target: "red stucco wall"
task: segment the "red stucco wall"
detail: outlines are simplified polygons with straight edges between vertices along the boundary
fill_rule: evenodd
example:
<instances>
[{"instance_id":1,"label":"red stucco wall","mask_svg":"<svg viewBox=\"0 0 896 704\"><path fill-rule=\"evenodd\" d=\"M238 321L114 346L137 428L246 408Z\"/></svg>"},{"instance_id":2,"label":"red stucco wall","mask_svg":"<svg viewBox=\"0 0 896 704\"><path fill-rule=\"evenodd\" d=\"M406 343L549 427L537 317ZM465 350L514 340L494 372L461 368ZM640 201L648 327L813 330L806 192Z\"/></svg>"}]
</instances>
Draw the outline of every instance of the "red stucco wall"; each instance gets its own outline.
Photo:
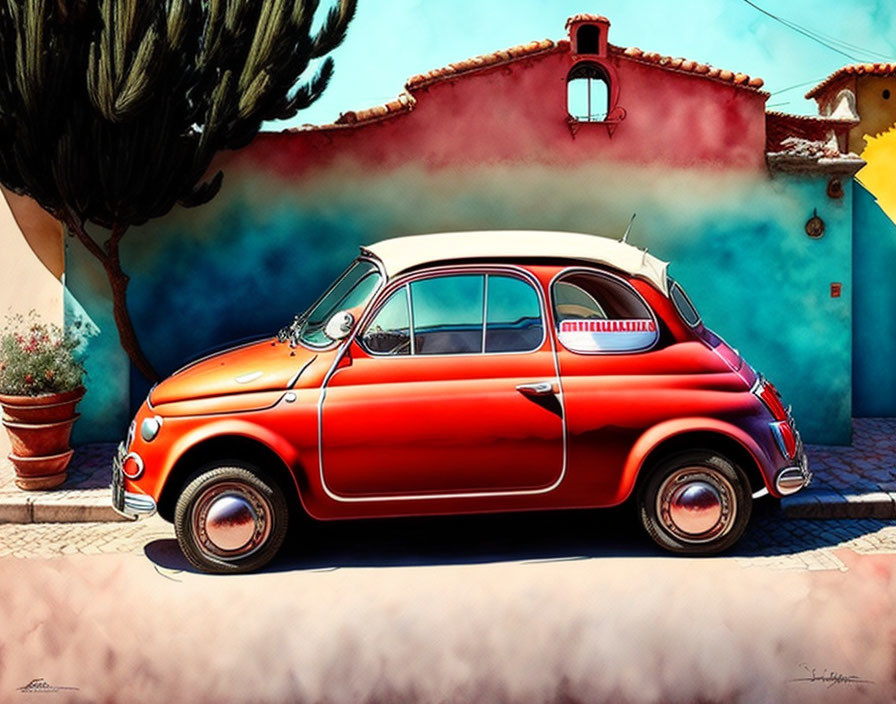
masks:
<instances>
[{"instance_id":1,"label":"red stucco wall","mask_svg":"<svg viewBox=\"0 0 896 704\"><path fill-rule=\"evenodd\" d=\"M260 162L289 176L345 160L382 170L412 162L435 168L502 162L544 163L560 167L598 160L643 164L660 163L671 167L755 170L765 169L765 93L690 73L669 70L616 54L610 56L619 84L619 104L627 113L611 136L604 124L581 124L575 135L568 127L566 105L566 76L573 64L569 53L564 49L443 81L413 92L417 101L413 110L370 123L349 127L263 134L239 158Z\"/></svg>"}]
</instances>

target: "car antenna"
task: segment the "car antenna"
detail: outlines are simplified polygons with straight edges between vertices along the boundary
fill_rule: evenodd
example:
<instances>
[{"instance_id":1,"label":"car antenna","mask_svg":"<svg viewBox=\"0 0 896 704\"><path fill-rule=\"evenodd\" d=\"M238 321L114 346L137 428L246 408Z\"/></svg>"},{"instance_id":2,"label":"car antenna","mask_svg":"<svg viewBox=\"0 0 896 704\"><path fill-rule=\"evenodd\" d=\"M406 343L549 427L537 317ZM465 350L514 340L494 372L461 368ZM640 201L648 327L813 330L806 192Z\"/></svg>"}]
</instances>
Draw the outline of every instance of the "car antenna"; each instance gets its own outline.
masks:
<instances>
[{"instance_id":1,"label":"car antenna","mask_svg":"<svg viewBox=\"0 0 896 704\"><path fill-rule=\"evenodd\" d=\"M620 242L627 245L627 238L630 232L632 224L636 216L634 212L623 235Z\"/></svg>"}]
</instances>

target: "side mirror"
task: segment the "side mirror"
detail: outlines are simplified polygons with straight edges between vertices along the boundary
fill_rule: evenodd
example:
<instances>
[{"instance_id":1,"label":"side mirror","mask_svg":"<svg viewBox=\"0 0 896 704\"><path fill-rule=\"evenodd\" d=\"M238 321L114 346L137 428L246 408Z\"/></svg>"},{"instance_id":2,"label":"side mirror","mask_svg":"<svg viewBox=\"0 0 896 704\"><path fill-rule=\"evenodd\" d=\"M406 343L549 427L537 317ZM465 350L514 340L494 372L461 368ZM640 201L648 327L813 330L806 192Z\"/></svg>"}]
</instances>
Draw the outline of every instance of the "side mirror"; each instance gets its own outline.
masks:
<instances>
[{"instance_id":1,"label":"side mirror","mask_svg":"<svg viewBox=\"0 0 896 704\"><path fill-rule=\"evenodd\" d=\"M344 339L350 334L355 321L354 316L348 311L344 310L336 313L329 319L324 329L324 334L332 340L337 341Z\"/></svg>"}]
</instances>

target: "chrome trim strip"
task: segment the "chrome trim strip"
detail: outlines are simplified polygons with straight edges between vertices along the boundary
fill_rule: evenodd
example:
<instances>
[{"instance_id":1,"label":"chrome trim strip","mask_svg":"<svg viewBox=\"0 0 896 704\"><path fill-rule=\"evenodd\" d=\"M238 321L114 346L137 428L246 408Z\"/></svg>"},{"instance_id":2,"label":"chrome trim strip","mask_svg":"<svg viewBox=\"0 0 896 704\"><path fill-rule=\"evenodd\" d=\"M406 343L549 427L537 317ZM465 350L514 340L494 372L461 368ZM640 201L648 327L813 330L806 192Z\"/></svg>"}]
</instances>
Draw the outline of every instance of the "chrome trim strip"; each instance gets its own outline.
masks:
<instances>
[{"instance_id":1,"label":"chrome trim strip","mask_svg":"<svg viewBox=\"0 0 896 704\"><path fill-rule=\"evenodd\" d=\"M125 451L121 454L122 458L128 449L129 450L135 439L136 435L136 419L133 419L130 423L126 439L123 445ZM122 448L122 444L118 447Z\"/></svg>"},{"instance_id":2,"label":"chrome trim strip","mask_svg":"<svg viewBox=\"0 0 896 704\"><path fill-rule=\"evenodd\" d=\"M299 379L304 371L315 361L318 356L317 354L314 354L295 374L289 381L286 388L288 389L292 389Z\"/></svg>"},{"instance_id":3,"label":"chrome trim strip","mask_svg":"<svg viewBox=\"0 0 896 704\"><path fill-rule=\"evenodd\" d=\"M482 326L481 345L480 352L485 355L486 352L487 315L488 313L487 301L488 303L488 282L489 276L486 272L483 277L483 293L482 316Z\"/></svg>"},{"instance_id":4,"label":"chrome trim strip","mask_svg":"<svg viewBox=\"0 0 896 704\"><path fill-rule=\"evenodd\" d=\"M330 499L344 503L363 503L387 501L407 501L420 500L540 495L548 493L559 487L566 475L567 469L568 451L567 428L562 381L560 375L558 352L553 335L548 335L551 345L558 389L557 396L561 409L562 463L560 472L556 480L550 485L544 488L528 490L514 490L433 494L385 495L374 496L352 497L338 495L328 487L325 480L323 462L322 421L322 412L328 383L337 370L338 365L358 331L365 327L359 323L337 353L322 383L317 408L318 422L317 445L320 480L323 490ZM542 285L534 275L524 268L510 265L505 268L518 271L526 278L535 283L535 289L542 307L543 323L553 324L553 316L547 321L548 310ZM432 355L433 358L444 356L461 357L470 355ZM448 270L455 271L462 267L444 267ZM369 316L364 314L361 321L365 323ZM544 333L547 334L547 325L544 325ZM543 346L544 338L537 349ZM373 308L368 306L367 313Z\"/></svg>"},{"instance_id":5,"label":"chrome trim strip","mask_svg":"<svg viewBox=\"0 0 896 704\"><path fill-rule=\"evenodd\" d=\"M782 432L781 427L781 423L787 423L787 421L776 421L769 424L776 442L779 451L784 459L790 461L796 456L796 452L792 455L788 454ZM794 443L796 448L796 437L794 437Z\"/></svg>"},{"instance_id":6,"label":"chrome trim strip","mask_svg":"<svg viewBox=\"0 0 896 704\"><path fill-rule=\"evenodd\" d=\"M408 308L410 348L409 353L411 357L416 356L416 343L414 329L414 318L413 301L409 283L405 283L403 287L405 291ZM363 340L359 340L359 345L363 344Z\"/></svg>"}]
</instances>

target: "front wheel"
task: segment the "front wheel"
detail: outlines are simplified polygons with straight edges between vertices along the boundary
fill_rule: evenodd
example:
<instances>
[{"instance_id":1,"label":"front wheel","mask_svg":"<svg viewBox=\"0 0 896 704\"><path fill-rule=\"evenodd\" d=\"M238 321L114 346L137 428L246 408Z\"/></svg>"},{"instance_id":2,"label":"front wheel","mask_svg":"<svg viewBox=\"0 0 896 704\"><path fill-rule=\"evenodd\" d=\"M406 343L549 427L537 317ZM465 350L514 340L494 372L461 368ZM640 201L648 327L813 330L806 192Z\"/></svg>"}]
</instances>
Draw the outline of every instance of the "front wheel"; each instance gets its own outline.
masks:
<instances>
[{"instance_id":1,"label":"front wheel","mask_svg":"<svg viewBox=\"0 0 896 704\"><path fill-rule=\"evenodd\" d=\"M186 485L175 506L174 523L177 540L185 556L192 565L205 572L220 573L234 573L255 571L265 565L277 554L285 538L288 526L288 507L282 491L276 482L269 480L252 468L228 464L207 469Z\"/></svg>"},{"instance_id":2,"label":"front wheel","mask_svg":"<svg viewBox=\"0 0 896 704\"><path fill-rule=\"evenodd\" d=\"M725 457L712 451L693 451L677 454L667 458L658 464L642 486L638 498L638 507L643 526L657 544L672 552L696 555L718 553L732 546L743 535L750 518L752 499L747 478L741 469Z\"/></svg>"}]
</instances>

